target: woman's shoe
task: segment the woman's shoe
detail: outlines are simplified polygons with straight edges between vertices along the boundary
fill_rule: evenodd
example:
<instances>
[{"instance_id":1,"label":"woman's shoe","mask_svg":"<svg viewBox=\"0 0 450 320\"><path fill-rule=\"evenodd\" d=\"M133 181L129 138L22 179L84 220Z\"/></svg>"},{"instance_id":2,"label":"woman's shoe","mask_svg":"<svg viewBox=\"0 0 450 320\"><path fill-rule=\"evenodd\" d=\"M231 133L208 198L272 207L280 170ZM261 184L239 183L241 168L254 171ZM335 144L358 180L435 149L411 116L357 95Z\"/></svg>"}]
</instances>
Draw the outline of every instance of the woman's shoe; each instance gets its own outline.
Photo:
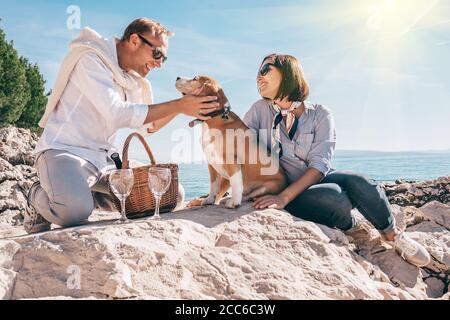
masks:
<instances>
[{"instance_id":1,"label":"woman's shoe","mask_svg":"<svg viewBox=\"0 0 450 320\"><path fill-rule=\"evenodd\" d=\"M416 241L410 238L406 233L403 232L396 235L393 246L394 248L404 260L418 267L423 267L427 265L431 262L431 257L427 250L420 244Z\"/></svg>"}]
</instances>

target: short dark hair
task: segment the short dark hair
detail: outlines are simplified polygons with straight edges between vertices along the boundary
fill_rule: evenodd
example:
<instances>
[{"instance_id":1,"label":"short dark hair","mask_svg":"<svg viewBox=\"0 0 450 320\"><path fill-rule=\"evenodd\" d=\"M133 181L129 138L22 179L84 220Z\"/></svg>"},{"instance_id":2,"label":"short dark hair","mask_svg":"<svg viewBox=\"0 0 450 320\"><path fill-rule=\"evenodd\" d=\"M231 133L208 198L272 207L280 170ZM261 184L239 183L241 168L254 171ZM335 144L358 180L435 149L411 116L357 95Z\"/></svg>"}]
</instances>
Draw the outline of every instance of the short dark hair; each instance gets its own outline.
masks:
<instances>
[{"instance_id":1,"label":"short dark hair","mask_svg":"<svg viewBox=\"0 0 450 320\"><path fill-rule=\"evenodd\" d=\"M128 41L133 33L142 34L148 32L156 31L154 32L159 33L168 37L174 35L174 33L170 31L165 27L158 22L154 20L146 18L138 18L129 24L125 30L121 40L124 41Z\"/></svg>"},{"instance_id":2,"label":"short dark hair","mask_svg":"<svg viewBox=\"0 0 450 320\"><path fill-rule=\"evenodd\" d=\"M277 94L274 99L281 99L288 97L288 101L298 101L302 102L308 98L309 94L309 85L306 80L303 70L299 61L296 57L284 54L271 54L264 57L261 64L262 65L266 59L270 58L274 59L273 65L282 73L282 80Z\"/></svg>"}]
</instances>

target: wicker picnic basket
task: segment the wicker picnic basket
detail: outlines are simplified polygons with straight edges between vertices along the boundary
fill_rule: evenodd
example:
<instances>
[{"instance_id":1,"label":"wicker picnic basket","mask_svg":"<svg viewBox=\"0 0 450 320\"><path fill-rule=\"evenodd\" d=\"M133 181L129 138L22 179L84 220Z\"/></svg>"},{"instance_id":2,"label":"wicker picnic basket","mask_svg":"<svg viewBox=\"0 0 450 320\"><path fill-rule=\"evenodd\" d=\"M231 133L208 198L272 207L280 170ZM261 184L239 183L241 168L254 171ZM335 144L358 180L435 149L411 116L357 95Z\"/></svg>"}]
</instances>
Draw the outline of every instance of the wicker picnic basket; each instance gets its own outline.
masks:
<instances>
[{"instance_id":1,"label":"wicker picnic basket","mask_svg":"<svg viewBox=\"0 0 450 320\"><path fill-rule=\"evenodd\" d=\"M171 172L171 182L168 191L162 196L160 204L160 213L169 212L173 210L176 206L178 194L178 165L170 163L166 164L156 164L155 158L150 148L143 137L139 133L135 132L128 136L124 144L122 162L122 169L129 169L128 150L132 137L138 138L144 147L150 160L150 165L132 168L134 177L134 185L130 194L127 198L126 201L125 209L127 217L133 219L152 215L155 210L156 202L148 184L148 172L150 167L169 168ZM114 195L114 203L117 209L120 211L120 202Z\"/></svg>"}]
</instances>

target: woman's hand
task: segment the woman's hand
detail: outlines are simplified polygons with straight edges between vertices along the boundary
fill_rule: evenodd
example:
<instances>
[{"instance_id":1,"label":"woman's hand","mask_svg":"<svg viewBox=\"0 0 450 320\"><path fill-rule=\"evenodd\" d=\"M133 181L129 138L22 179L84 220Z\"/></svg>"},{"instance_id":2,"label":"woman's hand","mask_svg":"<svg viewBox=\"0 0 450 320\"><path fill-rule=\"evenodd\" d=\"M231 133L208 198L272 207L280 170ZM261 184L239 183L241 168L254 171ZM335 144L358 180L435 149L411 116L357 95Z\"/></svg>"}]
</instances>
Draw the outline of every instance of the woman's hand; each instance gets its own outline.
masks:
<instances>
[{"instance_id":1,"label":"woman's hand","mask_svg":"<svg viewBox=\"0 0 450 320\"><path fill-rule=\"evenodd\" d=\"M266 195L255 199L253 206L254 208L259 209L269 208L278 209L283 209L288 203L288 202L285 197L284 197L280 195Z\"/></svg>"}]
</instances>

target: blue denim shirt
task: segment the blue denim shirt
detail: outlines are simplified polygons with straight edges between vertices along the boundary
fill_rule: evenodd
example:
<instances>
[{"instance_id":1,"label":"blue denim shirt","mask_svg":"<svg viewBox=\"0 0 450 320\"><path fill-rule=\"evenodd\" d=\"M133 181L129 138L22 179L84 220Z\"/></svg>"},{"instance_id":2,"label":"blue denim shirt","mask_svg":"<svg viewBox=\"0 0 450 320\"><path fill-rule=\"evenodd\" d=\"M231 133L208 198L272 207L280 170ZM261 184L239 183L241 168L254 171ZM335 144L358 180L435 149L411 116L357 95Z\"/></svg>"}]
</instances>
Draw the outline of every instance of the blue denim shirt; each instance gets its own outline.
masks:
<instances>
[{"instance_id":1,"label":"blue denim shirt","mask_svg":"<svg viewBox=\"0 0 450 320\"><path fill-rule=\"evenodd\" d=\"M333 116L330 110L322 105L314 104L305 101L305 110L300 117L297 129L292 140L290 140L286 132L286 126L284 121L281 122L280 131L283 154L280 160L280 164L286 172L289 182L291 183L299 179L305 172L309 168L315 168L325 175L329 173L331 169L331 160L334 152L336 140L335 128ZM272 141L271 128L276 112L271 105L271 101L266 99L262 99L253 104L253 105L243 118L244 123L251 129L259 133L263 143L270 147Z\"/></svg>"}]
</instances>

